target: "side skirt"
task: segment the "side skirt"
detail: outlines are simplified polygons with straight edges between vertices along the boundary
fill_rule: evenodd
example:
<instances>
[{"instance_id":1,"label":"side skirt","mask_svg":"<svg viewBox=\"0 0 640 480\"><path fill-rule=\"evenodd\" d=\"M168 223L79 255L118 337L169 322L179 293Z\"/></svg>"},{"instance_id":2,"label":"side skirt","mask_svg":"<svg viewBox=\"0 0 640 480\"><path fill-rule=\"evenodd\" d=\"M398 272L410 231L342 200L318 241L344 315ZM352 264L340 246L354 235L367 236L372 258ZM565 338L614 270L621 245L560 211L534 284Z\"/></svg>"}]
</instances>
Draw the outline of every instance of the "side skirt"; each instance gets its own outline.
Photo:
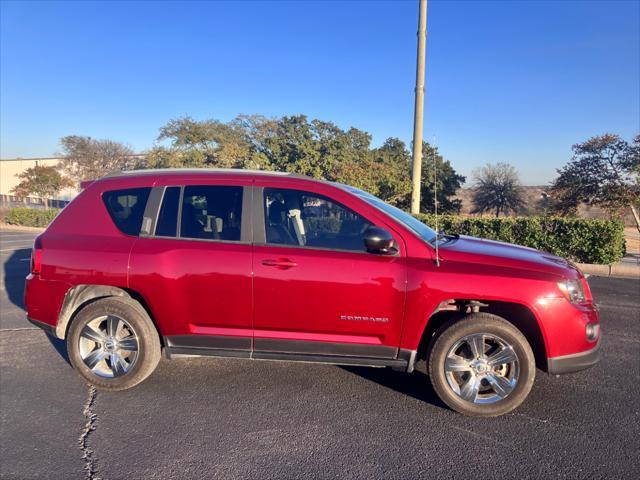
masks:
<instances>
[{"instance_id":1,"label":"side skirt","mask_svg":"<svg viewBox=\"0 0 640 480\"><path fill-rule=\"evenodd\" d=\"M203 347L202 336L198 345L187 345L185 341L175 341L176 337L165 337L165 343L164 353L167 358L199 357L206 356L224 358L242 358L256 360L289 361L342 365L376 367L391 367L395 370L412 372L415 359L415 351L401 349L397 358L377 358L365 356L318 354L311 353L264 351L252 351L248 348L236 348L240 345L220 345L221 348ZM189 340L195 340L192 336Z\"/></svg>"},{"instance_id":2,"label":"side skirt","mask_svg":"<svg viewBox=\"0 0 640 480\"><path fill-rule=\"evenodd\" d=\"M164 351L167 358L201 357L205 356L223 358L241 358L255 360L288 361L295 362L321 363L326 364L359 366L378 367L393 367L394 369L407 370L408 364L407 360L397 359L383 359L363 357L298 354L275 352L257 352L215 349L187 348L165 347Z\"/></svg>"}]
</instances>

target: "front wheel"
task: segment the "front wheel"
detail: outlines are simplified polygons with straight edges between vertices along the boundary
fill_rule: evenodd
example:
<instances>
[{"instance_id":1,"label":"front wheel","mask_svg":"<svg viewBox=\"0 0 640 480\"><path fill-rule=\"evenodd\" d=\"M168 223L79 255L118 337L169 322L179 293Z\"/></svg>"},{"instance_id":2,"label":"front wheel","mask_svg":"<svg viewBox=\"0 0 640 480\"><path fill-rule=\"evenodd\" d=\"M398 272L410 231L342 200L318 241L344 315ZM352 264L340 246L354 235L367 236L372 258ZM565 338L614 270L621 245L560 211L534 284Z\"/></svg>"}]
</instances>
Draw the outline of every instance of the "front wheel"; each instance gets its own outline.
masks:
<instances>
[{"instance_id":1,"label":"front wheel","mask_svg":"<svg viewBox=\"0 0 640 480\"><path fill-rule=\"evenodd\" d=\"M500 317L486 313L473 313L456 322L445 325L439 332L435 339L429 355L429 373L433 387L441 400L454 410L469 416L497 416L515 410L525 399L531 390L535 377L535 360L530 346L523 334L513 325Z\"/></svg>"},{"instance_id":2,"label":"front wheel","mask_svg":"<svg viewBox=\"0 0 640 480\"><path fill-rule=\"evenodd\" d=\"M107 390L121 390L133 387L148 377L154 370L159 362L161 353L159 336L153 323L142 306L130 298L118 297L109 297L95 301L84 307L77 313L70 327L67 337L67 348L72 365L86 381L99 388Z\"/></svg>"}]
</instances>

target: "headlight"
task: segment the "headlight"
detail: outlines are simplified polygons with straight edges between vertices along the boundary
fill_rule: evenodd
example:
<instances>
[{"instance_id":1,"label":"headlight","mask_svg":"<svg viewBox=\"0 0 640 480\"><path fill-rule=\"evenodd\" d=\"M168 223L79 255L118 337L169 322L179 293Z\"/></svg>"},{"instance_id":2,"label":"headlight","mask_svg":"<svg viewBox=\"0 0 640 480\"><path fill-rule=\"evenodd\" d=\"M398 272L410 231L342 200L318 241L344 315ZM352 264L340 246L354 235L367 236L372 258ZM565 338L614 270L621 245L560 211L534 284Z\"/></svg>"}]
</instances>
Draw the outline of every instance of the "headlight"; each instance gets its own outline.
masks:
<instances>
[{"instance_id":1,"label":"headlight","mask_svg":"<svg viewBox=\"0 0 640 480\"><path fill-rule=\"evenodd\" d=\"M582 284L580 280L566 280L566 281L558 283L559 288L566 298L572 303L584 303L586 300L585 293Z\"/></svg>"}]
</instances>

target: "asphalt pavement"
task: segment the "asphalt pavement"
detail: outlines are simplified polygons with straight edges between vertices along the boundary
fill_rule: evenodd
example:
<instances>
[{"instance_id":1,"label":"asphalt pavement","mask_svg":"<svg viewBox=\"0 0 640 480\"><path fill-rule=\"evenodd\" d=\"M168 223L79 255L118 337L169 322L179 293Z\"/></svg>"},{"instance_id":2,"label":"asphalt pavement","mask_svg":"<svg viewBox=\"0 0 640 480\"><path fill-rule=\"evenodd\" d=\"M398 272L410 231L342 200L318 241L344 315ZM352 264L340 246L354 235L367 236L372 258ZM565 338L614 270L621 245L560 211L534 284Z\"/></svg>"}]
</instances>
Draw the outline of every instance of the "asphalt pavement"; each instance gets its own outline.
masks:
<instances>
[{"instance_id":1,"label":"asphalt pavement","mask_svg":"<svg viewBox=\"0 0 640 480\"><path fill-rule=\"evenodd\" d=\"M32 233L2 232L0 236L2 267L0 286L0 477L8 479L126 479L198 479L403 478L640 478L640 285L639 281L591 277L589 281L602 313L603 360L591 370L555 378L539 372L530 396L516 412L494 419L469 419L449 410L437 399L424 373L403 374L386 369L349 368L311 364L221 359L162 360L154 375L133 390L116 393L97 392L86 385L68 364L64 343L50 338L25 321L22 301L23 280L28 271Z\"/></svg>"}]
</instances>

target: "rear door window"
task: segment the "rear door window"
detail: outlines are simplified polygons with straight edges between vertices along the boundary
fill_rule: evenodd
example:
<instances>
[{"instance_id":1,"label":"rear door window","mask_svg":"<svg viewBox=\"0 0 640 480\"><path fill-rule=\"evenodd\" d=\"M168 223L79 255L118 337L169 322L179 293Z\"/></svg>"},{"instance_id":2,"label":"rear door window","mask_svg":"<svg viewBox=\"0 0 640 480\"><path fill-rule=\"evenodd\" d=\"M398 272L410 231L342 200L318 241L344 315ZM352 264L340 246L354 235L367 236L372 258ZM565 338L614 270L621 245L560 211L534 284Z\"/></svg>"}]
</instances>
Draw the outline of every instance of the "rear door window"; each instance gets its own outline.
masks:
<instances>
[{"instance_id":1,"label":"rear door window","mask_svg":"<svg viewBox=\"0 0 640 480\"><path fill-rule=\"evenodd\" d=\"M111 218L118 229L125 234L136 236L140 233L144 213L146 205L151 190L150 186L145 188L138 188L108 191L103 193L103 200Z\"/></svg>"},{"instance_id":2,"label":"rear door window","mask_svg":"<svg viewBox=\"0 0 640 480\"><path fill-rule=\"evenodd\" d=\"M243 187L233 186L194 185L184 187L180 224L180 238L187 238L211 240L241 241L241 226Z\"/></svg>"}]
</instances>

